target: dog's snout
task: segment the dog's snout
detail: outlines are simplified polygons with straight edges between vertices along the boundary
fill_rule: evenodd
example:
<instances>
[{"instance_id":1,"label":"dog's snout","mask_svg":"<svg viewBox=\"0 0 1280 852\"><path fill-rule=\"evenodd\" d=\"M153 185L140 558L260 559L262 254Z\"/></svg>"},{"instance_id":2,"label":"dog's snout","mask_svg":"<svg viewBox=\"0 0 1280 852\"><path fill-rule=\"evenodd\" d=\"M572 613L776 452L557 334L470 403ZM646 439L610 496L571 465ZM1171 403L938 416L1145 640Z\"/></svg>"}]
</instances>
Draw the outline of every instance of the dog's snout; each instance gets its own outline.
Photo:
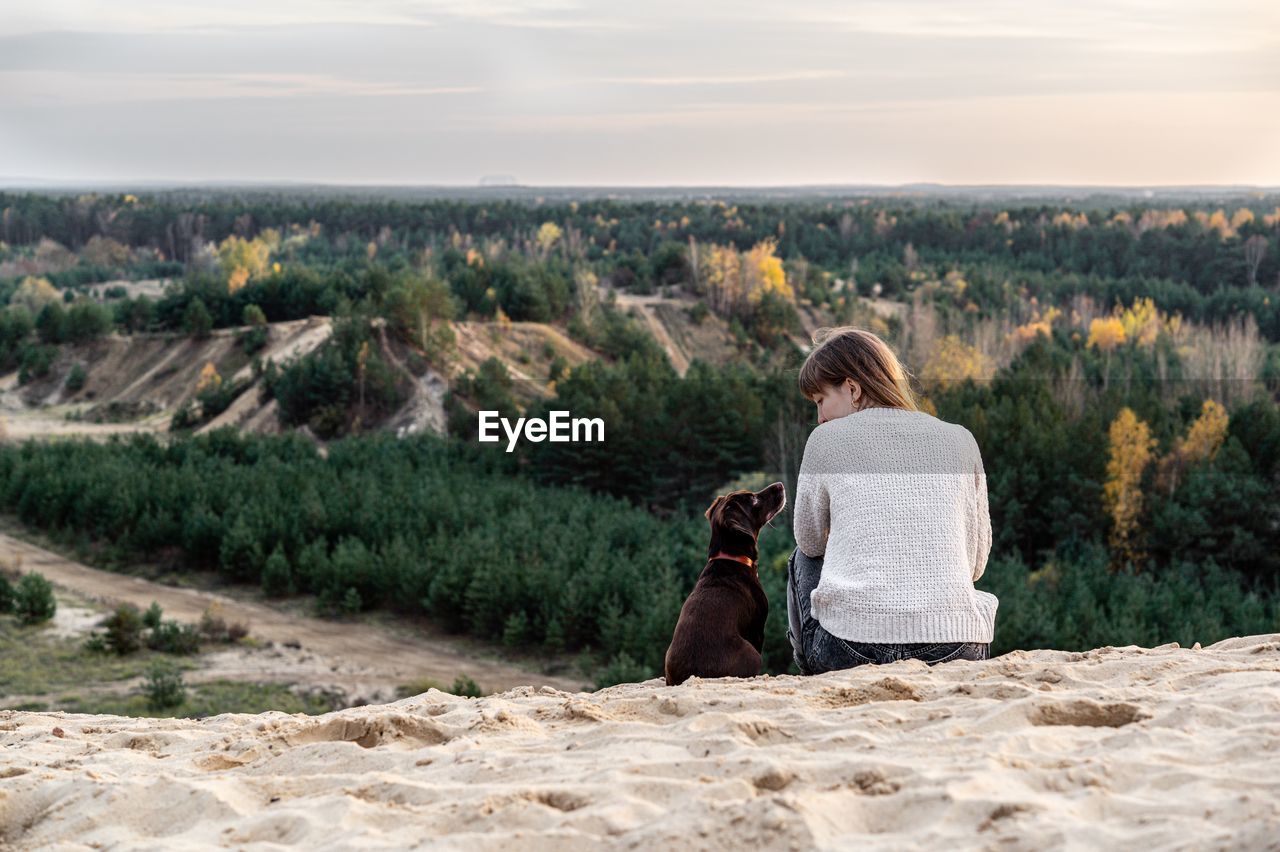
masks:
<instances>
[{"instance_id":1,"label":"dog's snout","mask_svg":"<svg viewBox=\"0 0 1280 852\"><path fill-rule=\"evenodd\" d=\"M781 482L775 482L754 495L757 503L763 504L767 515L765 522L776 516L786 505L785 485Z\"/></svg>"}]
</instances>

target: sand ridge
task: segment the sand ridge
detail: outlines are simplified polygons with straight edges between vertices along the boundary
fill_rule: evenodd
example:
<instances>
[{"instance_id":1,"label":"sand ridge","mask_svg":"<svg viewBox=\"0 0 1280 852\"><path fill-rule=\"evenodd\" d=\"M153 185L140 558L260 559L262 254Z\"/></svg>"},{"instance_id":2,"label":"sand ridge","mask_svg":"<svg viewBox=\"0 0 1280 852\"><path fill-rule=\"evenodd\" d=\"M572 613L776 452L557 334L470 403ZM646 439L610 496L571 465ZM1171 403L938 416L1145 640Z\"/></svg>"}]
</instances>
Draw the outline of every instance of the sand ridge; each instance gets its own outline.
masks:
<instances>
[{"instance_id":1,"label":"sand ridge","mask_svg":"<svg viewBox=\"0 0 1280 852\"><path fill-rule=\"evenodd\" d=\"M1280 843L1280 634L1226 640L1208 647L1104 648L1088 652L1018 651L985 662L955 661L930 668L915 660L818 676L699 680L672 689L655 680L587 693L525 686L477 700L430 691L392 704L358 707L313 717L272 713L177 720L9 711L0 713L0 842L19 849L92 847L380 849L811 848L1229 848L1276 849Z\"/></svg>"}]
</instances>

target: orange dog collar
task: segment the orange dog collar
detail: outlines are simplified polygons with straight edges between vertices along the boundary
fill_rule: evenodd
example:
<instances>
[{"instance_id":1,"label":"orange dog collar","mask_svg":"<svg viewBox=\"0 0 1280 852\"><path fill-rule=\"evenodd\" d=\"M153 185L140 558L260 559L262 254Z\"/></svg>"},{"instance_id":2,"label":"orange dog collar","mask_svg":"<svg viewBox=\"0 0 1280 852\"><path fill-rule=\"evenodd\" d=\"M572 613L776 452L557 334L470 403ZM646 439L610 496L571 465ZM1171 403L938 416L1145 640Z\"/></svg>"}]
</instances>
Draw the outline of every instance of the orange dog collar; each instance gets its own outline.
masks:
<instances>
[{"instance_id":1,"label":"orange dog collar","mask_svg":"<svg viewBox=\"0 0 1280 852\"><path fill-rule=\"evenodd\" d=\"M728 559L755 568L754 560L749 557L736 555L732 555L721 552L712 556L708 561L719 559Z\"/></svg>"}]
</instances>

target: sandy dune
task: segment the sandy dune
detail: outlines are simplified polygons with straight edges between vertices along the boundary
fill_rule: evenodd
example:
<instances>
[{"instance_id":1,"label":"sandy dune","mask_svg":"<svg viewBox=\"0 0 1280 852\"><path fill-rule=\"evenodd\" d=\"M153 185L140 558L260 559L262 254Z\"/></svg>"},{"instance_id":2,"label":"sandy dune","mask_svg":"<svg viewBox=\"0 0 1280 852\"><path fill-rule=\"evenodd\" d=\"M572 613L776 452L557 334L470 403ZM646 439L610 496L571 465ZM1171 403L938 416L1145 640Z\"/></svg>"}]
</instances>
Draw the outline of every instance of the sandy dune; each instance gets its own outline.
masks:
<instances>
[{"instance_id":1,"label":"sandy dune","mask_svg":"<svg viewBox=\"0 0 1280 852\"><path fill-rule=\"evenodd\" d=\"M195 721L5 711L0 714L0 838L15 848L127 848L487 849L685 848L1280 849L1280 638L1279 634L1227 640L1207 648L1105 648L1085 653L1017 652L984 662L955 661L931 669L914 660L809 678L697 681L672 689L653 681L585 694L526 686L482 699L459 698L433 691L392 704L364 706L320 716L226 715Z\"/></svg>"}]
</instances>

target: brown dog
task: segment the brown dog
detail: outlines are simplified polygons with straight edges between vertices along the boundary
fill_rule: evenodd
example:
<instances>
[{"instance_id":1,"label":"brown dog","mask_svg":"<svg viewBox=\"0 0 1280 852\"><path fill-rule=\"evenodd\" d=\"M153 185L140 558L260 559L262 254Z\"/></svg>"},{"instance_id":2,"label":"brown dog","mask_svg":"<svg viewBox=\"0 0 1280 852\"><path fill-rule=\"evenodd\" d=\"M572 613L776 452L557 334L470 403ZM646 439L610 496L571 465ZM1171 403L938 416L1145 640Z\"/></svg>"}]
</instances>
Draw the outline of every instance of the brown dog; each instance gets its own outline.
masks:
<instances>
[{"instance_id":1,"label":"brown dog","mask_svg":"<svg viewBox=\"0 0 1280 852\"><path fill-rule=\"evenodd\" d=\"M751 677L759 674L768 601L759 579L757 539L760 529L786 505L785 487L779 481L758 492L744 490L717 497L705 513L712 530L707 563L682 608L665 659L665 677L667 685L678 685L690 677Z\"/></svg>"}]
</instances>

